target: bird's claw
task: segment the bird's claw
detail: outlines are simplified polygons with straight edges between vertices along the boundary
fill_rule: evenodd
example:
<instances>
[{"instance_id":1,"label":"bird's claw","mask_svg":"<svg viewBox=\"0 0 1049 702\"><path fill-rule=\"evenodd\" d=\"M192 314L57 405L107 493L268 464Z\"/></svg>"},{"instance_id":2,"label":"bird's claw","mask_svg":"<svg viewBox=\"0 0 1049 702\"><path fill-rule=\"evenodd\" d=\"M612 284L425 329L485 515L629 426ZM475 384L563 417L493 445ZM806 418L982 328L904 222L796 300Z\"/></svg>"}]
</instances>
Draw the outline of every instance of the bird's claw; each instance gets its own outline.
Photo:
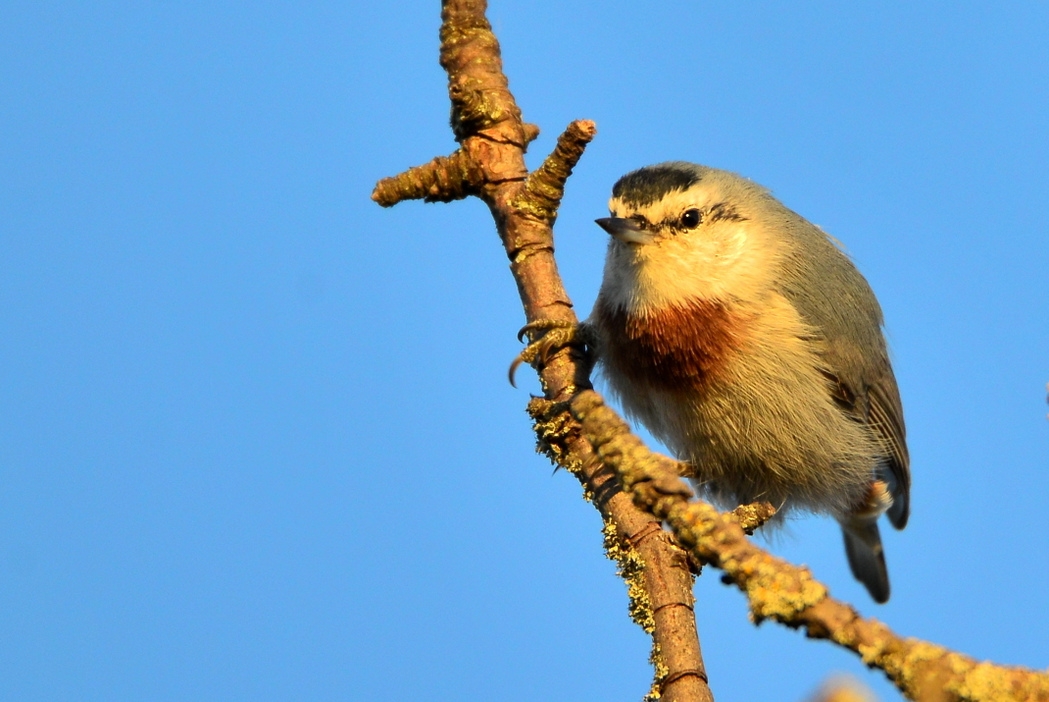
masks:
<instances>
[{"instance_id":1,"label":"bird's claw","mask_svg":"<svg viewBox=\"0 0 1049 702\"><path fill-rule=\"evenodd\" d=\"M518 331L517 339L523 342L526 337L531 341L512 362L508 373L510 384L515 387L515 374L518 367L523 363L539 367L546 365L553 356L562 349L570 346L578 348L587 356L592 345L590 329L589 325L559 320L541 319L526 324Z\"/></svg>"}]
</instances>

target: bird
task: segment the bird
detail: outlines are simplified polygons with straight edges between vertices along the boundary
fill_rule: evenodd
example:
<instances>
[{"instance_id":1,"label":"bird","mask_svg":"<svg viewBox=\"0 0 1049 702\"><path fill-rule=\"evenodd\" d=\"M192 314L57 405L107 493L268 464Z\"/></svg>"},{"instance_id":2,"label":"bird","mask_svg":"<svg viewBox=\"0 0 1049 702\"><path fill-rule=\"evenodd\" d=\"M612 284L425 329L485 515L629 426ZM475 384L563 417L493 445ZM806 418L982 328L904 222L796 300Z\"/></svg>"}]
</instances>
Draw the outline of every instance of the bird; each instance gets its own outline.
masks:
<instances>
[{"instance_id":1,"label":"bird","mask_svg":"<svg viewBox=\"0 0 1049 702\"><path fill-rule=\"evenodd\" d=\"M597 369L629 417L641 423L688 467L693 484L715 503L727 508L754 502L771 502L782 516L797 511L829 515L840 523L850 570L879 604L889 600L890 586L878 522L883 513L895 529L904 529L909 518L911 481L902 406L883 331L883 312L870 286L834 238L781 203L767 189L735 173L676 160L645 167L624 175L613 187L608 216L595 220L610 236L600 290L588 321Z\"/></svg>"}]
</instances>

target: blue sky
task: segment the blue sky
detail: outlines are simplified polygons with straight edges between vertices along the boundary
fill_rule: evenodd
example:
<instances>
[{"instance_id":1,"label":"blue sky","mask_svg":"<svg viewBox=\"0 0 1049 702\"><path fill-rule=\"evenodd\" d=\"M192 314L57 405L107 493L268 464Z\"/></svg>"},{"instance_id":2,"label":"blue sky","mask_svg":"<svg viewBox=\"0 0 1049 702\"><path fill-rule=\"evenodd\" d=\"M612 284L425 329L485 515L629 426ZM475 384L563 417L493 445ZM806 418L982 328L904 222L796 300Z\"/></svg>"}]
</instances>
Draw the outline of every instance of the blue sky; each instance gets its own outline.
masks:
<instances>
[{"instance_id":1,"label":"blue sky","mask_svg":"<svg viewBox=\"0 0 1049 702\"><path fill-rule=\"evenodd\" d=\"M523 317L492 222L480 201L381 209L367 199L375 180L452 150L444 75L437 63L439 3L227 3L6 2L0 11L0 698L24 700L639 699L650 682L647 638L627 619L625 589L602 554L598 517L573 480L536 455L523 405L538 386L526 368L515 391L504 380ZM544 1L491 6L511 85L527 119L544 129L529 158L536 166L570 119L595 119L599 132L571 179L555 233L563 276L581 315L587 315L599 283L606 236L591 221L604 214L611 185L625 171L667 159L690 160L746 174L841 240L880 296L905 408L914 479L912 522L904 532L886 534L893 600L877 607L848 574L836 526L825 518L800 518L770 544L774 551L808 566L837 594L900 631L1003 663L1048 666L1049 440L1045 385L1049 378L1049 178L1049 7L1044 3L557 3ZM771 625L749 625L744 599L709 572L696 585L698 619L711 683L718 700L801 700L835 670L857 674L885 700L900 698L849 654Z\"/></svg>"}]
</instances>

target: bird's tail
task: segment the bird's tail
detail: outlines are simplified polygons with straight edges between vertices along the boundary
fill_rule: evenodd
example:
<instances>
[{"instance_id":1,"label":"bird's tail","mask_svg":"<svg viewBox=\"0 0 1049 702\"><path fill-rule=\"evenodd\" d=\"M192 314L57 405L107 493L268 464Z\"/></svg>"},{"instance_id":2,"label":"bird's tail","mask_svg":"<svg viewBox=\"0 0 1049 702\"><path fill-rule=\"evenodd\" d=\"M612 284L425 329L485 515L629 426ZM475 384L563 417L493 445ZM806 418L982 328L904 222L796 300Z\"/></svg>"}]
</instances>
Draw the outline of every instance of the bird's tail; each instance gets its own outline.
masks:
<instances>
[{"instance_id":1,"label":"bird's tail","mask_svg":"<svg viewBox=\"0 0 1049 702\"><path fill-rule=\"evenodd\" d=\"M853 517L842 523L842 527L846 553L851 570L856 579L863 583L874 600L879 603L884 603L889 600L890 588L886 564L877 519Z\"/></svg>"}]
</instances>

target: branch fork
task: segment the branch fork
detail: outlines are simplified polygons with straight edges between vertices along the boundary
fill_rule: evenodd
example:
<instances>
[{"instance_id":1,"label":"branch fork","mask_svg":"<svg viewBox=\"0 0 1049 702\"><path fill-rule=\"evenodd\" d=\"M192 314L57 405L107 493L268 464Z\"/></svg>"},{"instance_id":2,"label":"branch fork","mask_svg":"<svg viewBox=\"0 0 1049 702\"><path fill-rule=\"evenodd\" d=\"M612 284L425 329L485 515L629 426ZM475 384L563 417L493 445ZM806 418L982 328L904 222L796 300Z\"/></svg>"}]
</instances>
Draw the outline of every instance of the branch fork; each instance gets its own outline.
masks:
<instances>
[{"instance_id":1,"label":"branch fork","mask_svg":"<svg viewBox=\"0 0 1049 702\"><path fill-rule=\"evenodd\" d=\"M724 578L746 592L754 622L770 619L855 651L868 666L881 669L909 699L925 702L1049 701L1049 674L982 663L932 644L899 637L879 621L863 618L851 607L834 599L809 571L777 559L751 543L745 536L774 515L771 505L747 505L723 515L706 503L690 500L693 491L679 477L688 472L685 465L649 451L591 388L588 365L577 355L559 350L536 358L544 395L528 403L541 452L576 476L604 519L605 548L628 585L631 615L652 637L653 686L646 699L711 702L711 694L696 632L690 563L707 563L724 571ZM485 16L486 0L443 0L440 61L448 74L452 129L459 146L453 153L378 182L371 198L385 208L409 199L447 202L476 195L489 206L517 285L529 326L541 321L570 329L580 324L555 266L552 229L568 178L597 129L592 121L572 121L540 168L529 174L524 162L525 149L538 136L539 128L523 121L503 71L498 43Z\"/></svg>"}]
</instances>

